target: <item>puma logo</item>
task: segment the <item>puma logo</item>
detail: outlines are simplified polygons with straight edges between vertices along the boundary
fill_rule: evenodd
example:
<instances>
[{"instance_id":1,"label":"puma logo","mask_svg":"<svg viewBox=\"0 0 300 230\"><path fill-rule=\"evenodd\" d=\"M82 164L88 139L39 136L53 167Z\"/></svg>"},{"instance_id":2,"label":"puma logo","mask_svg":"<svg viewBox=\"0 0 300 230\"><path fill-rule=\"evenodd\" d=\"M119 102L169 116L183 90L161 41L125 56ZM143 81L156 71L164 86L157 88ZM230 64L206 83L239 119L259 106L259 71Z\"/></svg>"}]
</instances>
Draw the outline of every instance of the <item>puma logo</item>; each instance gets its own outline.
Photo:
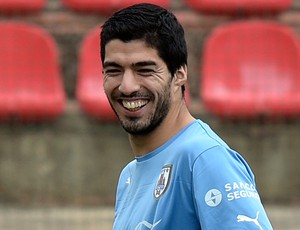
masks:
<instances>
[{"instance_id":1,"label":"puma logo","mask_svg":"<svg viewBox=\"0 0 300 230\"><path fill-rule=\"evenodd\" d=\"M259 211L258 211L256 215L256 218L251 218L247 216L243 215L238 215L237 218L237 222L252 222L260 228L260 230L263 230L261 226L258 221Z\"/></svg>"}]
</instances>

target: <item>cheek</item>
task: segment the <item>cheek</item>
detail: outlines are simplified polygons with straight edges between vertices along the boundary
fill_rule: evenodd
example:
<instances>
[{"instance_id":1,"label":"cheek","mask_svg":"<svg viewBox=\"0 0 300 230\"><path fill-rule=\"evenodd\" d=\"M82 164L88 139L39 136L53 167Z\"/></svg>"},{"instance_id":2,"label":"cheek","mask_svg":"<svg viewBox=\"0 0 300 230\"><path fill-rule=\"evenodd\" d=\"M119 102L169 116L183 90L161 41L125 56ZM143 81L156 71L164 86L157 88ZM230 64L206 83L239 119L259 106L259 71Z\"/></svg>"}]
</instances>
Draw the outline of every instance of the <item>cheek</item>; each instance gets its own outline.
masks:
<instances>
[{"instance_id":1,"label":"cheek","mask_svg":"<svg viewBox=\"0 0 300 230\"><path fill-rule=\"evenodd\" d=\"M113 89L117 87L117 84L115 80L111 78L105 78L103 82L103 88L107 96L108 96L112 93Z\"/></svg>"},{"instance_id":2,"label":"cheek","mask_svg":"<svg viewBox=\"0 0 300 230\"><path fill-rule=\"evenodd\" d=\"M104 92L107 94L109 83L108 85L107 80L104 80L103 85Z\"/></svg>"}]
</instances>

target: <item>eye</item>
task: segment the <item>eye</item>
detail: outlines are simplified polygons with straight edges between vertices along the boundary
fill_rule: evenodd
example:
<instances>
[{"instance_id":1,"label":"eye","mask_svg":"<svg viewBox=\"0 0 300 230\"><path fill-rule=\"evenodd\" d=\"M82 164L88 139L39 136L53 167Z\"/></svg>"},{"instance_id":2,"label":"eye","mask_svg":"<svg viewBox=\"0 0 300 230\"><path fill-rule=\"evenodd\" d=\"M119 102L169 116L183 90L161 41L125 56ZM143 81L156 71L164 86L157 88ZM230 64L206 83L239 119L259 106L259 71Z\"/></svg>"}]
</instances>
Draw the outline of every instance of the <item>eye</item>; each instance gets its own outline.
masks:
<instances>
[{"instance_id":1,"label":"eye","mask_svg":"<svg viewBox=\"0 0 300 230\"><path fill-rule=\"evenodd\" d=\"M111 76L117 76L121 74L121 70L116 68L111 68L103 70L103 72L104 76L108 77Z\"/></svg>"},{"instance_id":2,"label":"eye","mask_svg":"<svg viewBox=\"0 0 300 230\"><path fill-rule=\"evenodd\" d=\"M137 72L138 74L143 76L147 76L151 75L155 72L154 69L148 68L141 68L137 70Z\"/></svg>"}]
</instances>

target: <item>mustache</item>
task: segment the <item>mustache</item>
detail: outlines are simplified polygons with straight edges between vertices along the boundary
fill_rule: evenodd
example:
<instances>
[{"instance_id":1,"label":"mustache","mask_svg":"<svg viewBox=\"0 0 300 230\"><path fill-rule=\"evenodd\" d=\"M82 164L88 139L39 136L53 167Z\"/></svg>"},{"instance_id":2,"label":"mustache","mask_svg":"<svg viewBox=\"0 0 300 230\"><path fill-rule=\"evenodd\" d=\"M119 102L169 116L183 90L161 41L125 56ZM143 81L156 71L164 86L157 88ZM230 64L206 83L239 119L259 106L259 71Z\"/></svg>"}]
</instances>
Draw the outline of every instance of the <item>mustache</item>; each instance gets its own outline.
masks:
<instances>
[{"instance_id":1,"label":"mustache","mask_svg":"<svg viewBox=\"0 0 300 230\"><path fill-rule=\"evenodd\" d=\"M154 98L154 95L152 93L148 92L134 92L129 95L126 95L120 92L116 92L112 94L112 98L115 99L124 99L141 98L145 98L150 99Z\"/></svg>"}]
</instances>

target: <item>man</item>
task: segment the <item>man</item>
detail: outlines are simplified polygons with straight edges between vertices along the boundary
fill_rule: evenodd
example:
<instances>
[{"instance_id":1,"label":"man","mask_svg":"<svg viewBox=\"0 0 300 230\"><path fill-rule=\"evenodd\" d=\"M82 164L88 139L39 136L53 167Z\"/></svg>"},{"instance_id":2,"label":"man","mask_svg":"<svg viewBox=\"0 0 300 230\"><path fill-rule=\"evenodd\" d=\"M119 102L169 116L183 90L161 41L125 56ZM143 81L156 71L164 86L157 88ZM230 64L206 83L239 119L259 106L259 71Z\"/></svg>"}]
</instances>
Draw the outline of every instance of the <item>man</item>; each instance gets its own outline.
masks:
<instances>
[{"instance_id":1,"label":"man","mask_svg":"<svg viewBox=\"0 0 300 230\"><path fill-rule=\"evenodd\" d=\"M158 6L147 4L137 4L117 12L104 23L101 34L101 55L103 67L105 92L124 129L128 132L131 146L136 158L124 168L120 176L117 190L114 229L118 230L151 229L173 230L180 229L186 230L213 229L273 229L264 210L255 186L254 177L249 167L242 157L225 143L203 122L194 118L188 111L184 97L184 86L187 81L187 51L183 28L172 13Z\"/></svg>"}]
</instances>

